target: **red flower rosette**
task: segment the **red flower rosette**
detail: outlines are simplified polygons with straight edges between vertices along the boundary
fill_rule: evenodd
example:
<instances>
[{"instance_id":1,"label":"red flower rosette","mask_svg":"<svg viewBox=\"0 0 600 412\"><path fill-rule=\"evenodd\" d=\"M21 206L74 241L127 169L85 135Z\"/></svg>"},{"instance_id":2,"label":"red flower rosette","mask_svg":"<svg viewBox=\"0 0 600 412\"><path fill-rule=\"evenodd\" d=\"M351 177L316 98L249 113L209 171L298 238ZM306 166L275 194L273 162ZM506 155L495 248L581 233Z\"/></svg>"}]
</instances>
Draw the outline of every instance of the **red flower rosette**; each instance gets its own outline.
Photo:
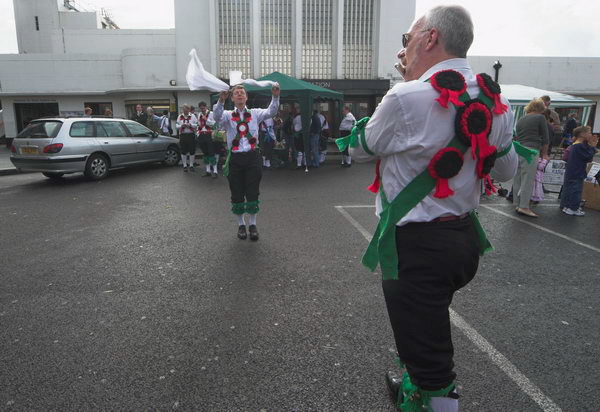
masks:
<instances>
[{"instance_id":1,"label":"red flower rosette","mask_svg":"<svg viewBox=\"0 0 600 412\"><path fill-rule=\"evenodd\" d=\"M240 113L236 110L232 112L232 116L231 114L233 120L238 121L239 121L240 117L239 114Z\"/></svg>"},{"instance_id":2,"label":"red flower rosette","mask_svg":"<svg viewBox=\"0 0 600 412\"><path fill-rule=\"evenodd\" d=\"M430 82L434 89L440 93L440 98L435 99L443 108L448 108L448 102L453 103L457 107L463 106L463 104L459 99L460 96L467 91L467 85L462 74L454 70L443 70L436 73L430 78Z\"/></svg>"},{"instance_id":3,"label":"red flower rosette","mask_svg":"<svg viewBox=\"0 0 600 412\"><path fill-rule=\"evenodd\" d=\"M484 180L484 186L486 195L490 196L492 192L496 194L497 189L493 183L490 174L491 170L494 166L497 155L497 150L495 146L490 146L494 151L489 155L487 157L478 159L476 167L476 173L479 178Z\"/></svg>"},{"instance_id":4,"label":"red flower rosette","mask_svg":"<svg viewBox=\"0 0 600 412\"><path fill-rule=\"evenodd\" d=\"M248 122L250 121L252 117L250 112L246 111L244 113L244 121Z\"/></svg>"},{"instance_id":5,"label":"red flower rosette","mask_svg":"<svg viewBox=\"0 0 600 412\"><path fill-rule=\"evenodd\" d=\"M239 122L237 125L237 131L240 137L245 137L245 136L249 131L249 127L247 123L245 122Z\"/></svg>"},{"instance_id":6,"label":"red flower rosette","mask_svg":"<svg viewBox=\"0 0 600 412\"><path fill-rule=\"evenodd\" d=\"M232 151L234 151L234 152L239 150L240 138L236 137L232 142Z\"/></svg>"},{"instance_id":7,"label":"red flower rosette","mask_svg":"<svg viewBox=\"0 0 600 412\"><path fill-rule=\"evenodd\" d=\"M508 110L508 106L502 103L500 95L501 93L501 89L498 83L493 80L489 75L485 73L481 73L476 76L478 85L484 94L486 96L492 100L494 104L493 113L498 115L503 113Z\"/></svg>"},{"instance_id":8,"label":"red flower rosette","mask_svg":"<svg viewBox=\"0 0 600 412\"><path fill-rule=\"evenodd\" d=\"M252 150L254 150L256 148L257 140L255 137L251 137L248 141L248 142L250 145Z\"/></svg>"},{"instance_id":9,"label":"red flower rosette","mask_svg":"<svg viewBox=\"0 0 600 412\"><path fill-rule=\"evenodd\" d=\"M453 195L454 191L449 186L448 179L456 176L460 171L464 162L464 158L461 151L452 147L446 147L437 152L435 156L431 160L428 166L429 173L436 181L436 186L434 194L434 198L446 198Z\"/></svg>"},{"instance_id":10,"label":"red flower rosette","mask_svg":"<svg viewBox=\"0 0 600 412\"><path fill-rule=\"evenodd\" d=\"M488 144L488 138L492 125L492 116L490 111L486 105L478 99L473 99L466 102L462 107L458 108L455 120L455 132L458 139L466 146L471 148L473 159L480 158L484 158L490 155L496 149Z\"/></svg>"}]
</instances>

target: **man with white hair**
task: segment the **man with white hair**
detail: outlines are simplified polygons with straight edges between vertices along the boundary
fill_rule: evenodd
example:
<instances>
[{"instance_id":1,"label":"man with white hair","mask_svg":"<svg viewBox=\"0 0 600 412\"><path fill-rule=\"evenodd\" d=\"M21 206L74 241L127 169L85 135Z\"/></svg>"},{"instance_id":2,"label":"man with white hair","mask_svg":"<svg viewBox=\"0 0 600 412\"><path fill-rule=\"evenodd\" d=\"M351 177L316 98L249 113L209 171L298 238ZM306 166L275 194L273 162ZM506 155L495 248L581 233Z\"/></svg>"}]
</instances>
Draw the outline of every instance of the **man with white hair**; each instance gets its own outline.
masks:
<instances>
[{"instance_id":1,"label":"man with white hair","mask_svg":"<svg viewBox=\"0 0 600 412\"><path fill-rule=\"evenodd\" d=\"M517 159L512 143L513 115L497 84L487 74L475 75L465 58L473 39L473 26L469 13L461 6L437 6L414 22L409 32L402 36L402 48L398 54L400 71L406 82L395 85L386 95L365 127L362 119L355 128L365 132L357 134L351 155L358 161L378 159L376 183L369 188L378 194L376 205L379 224L362 262L372 270L380 265L383 278L382 284L388 312L396 343L402 375L388 372L386 381L398 408L404 410L458 411L458 394L456 390L449 310L454 293L471 281L477 271L479 256L491 248L473 211L479 204L482 181L492 190L490 173L499 181L507 181L516 173Z\"/></svg>"},{"instance_id":2,"label":"man with white hair","mask_svg":"<svg viewBox=\"0 0 600 412\"><path fill-rule=\"evenodd\" d=\"M182 105L183 112L177 117L176 128L179 134L181 159L184 172L187 172L189 166L189 170L193 172L194 170L195 153L196 147L195 133L198 127L198 121L196 116L191 111L191 106L187 104Z\"/></svg>"}]
</instances>

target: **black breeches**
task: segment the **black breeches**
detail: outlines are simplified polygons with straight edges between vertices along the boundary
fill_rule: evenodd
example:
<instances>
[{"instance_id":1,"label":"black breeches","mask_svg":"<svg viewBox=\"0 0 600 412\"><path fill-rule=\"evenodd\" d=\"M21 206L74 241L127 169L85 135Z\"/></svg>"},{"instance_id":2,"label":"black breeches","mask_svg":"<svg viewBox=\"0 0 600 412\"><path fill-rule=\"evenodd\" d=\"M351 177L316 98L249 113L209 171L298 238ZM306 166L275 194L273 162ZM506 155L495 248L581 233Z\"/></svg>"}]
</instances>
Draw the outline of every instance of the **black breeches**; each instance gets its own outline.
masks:
<instances>
[{"instance_id":1,"label":"black breeches","mask_svg":"<svg viewBox=\"0 0 600 412\"><path fill-rule=\"evenodd\" d=\"M255 150L248 152L236 153L232 153L229 165L229 174L228 178L231 194L231 203L239 203L257 201L259 196L259 188L262 175L262 159L260 150Z\"/></svg>"},{"instance_id":2,"label":"black breeches","mask_svg":"<svg viewBox=\"0 0 600 412\"><path fill-rule=\"evenodd\" d=\"M425 390L436 390L444 388L453 382L455 378L449 309L454 293L471 281L477 270L479 258L478 249L478 239L471 217L460 220L443 222L411 223L396 228L396 244L398 256L398 280L383 280L383 289L389 316L395 339L399 357L405 365L413 383Z\"/></svg>"},{"instance_id":3,"label":"black breeches","mask_svg":"<svg viewBox=\"0 0 600 412\"><path fill-rule=\"evenodd\" d=\"M211 134L204 134L204 133L198 135L198 143L201 150L204 156L209 157L214 157L215 153L214 145L213 143Z\"/></svg>"}]
</instances>

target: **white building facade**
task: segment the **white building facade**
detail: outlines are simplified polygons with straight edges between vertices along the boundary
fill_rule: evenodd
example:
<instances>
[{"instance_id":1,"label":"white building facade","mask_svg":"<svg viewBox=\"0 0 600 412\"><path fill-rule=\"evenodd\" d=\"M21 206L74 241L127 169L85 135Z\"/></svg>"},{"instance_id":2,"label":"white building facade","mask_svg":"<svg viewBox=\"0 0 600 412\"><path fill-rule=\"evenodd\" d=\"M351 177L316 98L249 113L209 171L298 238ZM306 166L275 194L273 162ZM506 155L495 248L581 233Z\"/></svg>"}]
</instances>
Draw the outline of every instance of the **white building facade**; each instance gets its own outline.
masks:
<instances>
[{"instance_id":1,"label":"white building facade","mask_svg":"<svg viewBox=\"0 0 600 412\"><path fill-rule=\"evenodd\" d=\"M199 101L210 101L208 92L192 92L187 89L185 76L191 48L195 48L205 68L225 80L230 70L241 70L245 77L256 78L276 71L342 92L357 118L371 114L392 83L400 79L394 67L402 33L407 32L415 16L415 0L175 0L175 30L121 30L103 13L77 10L69 0L14 0L19 54L0 55L0 95L7 137L14 137L30 119L48 115L80 115L87 105L101 116L109 108L116 117L129 117L137 103L162 111L177 112L183 103L197 105ZM500 82L522 84L548 90L558 91L600 101L600 58L544 58L495 56L491 57L469 57L475 71L494 74L493 61L501 60ZM593 129L600 132L600 114L596 104ZM333 115L338 109L321 102L320 109Z\"/></svg>"}]
</instances>

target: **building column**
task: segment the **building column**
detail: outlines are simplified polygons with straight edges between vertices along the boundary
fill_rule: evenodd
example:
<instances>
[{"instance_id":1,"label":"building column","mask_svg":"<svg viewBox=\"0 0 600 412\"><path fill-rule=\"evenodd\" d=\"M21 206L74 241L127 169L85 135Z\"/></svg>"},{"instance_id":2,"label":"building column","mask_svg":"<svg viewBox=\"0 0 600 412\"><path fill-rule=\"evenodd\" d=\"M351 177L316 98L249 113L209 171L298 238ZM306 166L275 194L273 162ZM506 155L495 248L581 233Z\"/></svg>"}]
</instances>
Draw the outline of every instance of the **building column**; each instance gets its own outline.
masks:
<instances>
[{"instance_id":1,"label":"building column","mask_svg":"<svg viewBox=\"0 0 600 412\"><path fill-rule=\"evenodd\" d=\"M344 0L335 0L334 4L333 17L332 37L333 39L333 54L332 58L333 78L338 79L343 79L344 74L343 71L343 39L344 17Z\"/></svg>"},{"instance_id":2,"label":"building column","mask_svg":"<svg viewBox=\"0 0 600 412\"><path fill-rule=\"evenodd\" d=\"M258 78L261 74L261 26L260 21L261 13L260 0L251 0L251 22L250 26L251 34L251 48L252 52L251 61L251 67L252 73L247 76L244 73L244 77Z\"/></svg>"},{"instance_id":3,"label":"building column","mask_svg":"<svg viewBox=\"0 0 600 412\"><path fill-rule=\"evenodd\" d=\"M216 2L212 1L208 3L209 7L209 30L210 52L211 57L210 62L210 73L218 74L220 69L219 64L220 60L217 52L219 39L218 38L218 23L216 6Z\"/></svg>"},{"instance_id":4,"label":"building column","mask_svg":"<svg viewBox=\"0 0 600 412\"><path fill-rule=\"evenodd\" d=\"M301 0L297 0L293 2L295 8L293 11L292 55L293 62L292 65L292 76L298 78L302 78L302 2Z\"/></svg>"}]
</instances>

